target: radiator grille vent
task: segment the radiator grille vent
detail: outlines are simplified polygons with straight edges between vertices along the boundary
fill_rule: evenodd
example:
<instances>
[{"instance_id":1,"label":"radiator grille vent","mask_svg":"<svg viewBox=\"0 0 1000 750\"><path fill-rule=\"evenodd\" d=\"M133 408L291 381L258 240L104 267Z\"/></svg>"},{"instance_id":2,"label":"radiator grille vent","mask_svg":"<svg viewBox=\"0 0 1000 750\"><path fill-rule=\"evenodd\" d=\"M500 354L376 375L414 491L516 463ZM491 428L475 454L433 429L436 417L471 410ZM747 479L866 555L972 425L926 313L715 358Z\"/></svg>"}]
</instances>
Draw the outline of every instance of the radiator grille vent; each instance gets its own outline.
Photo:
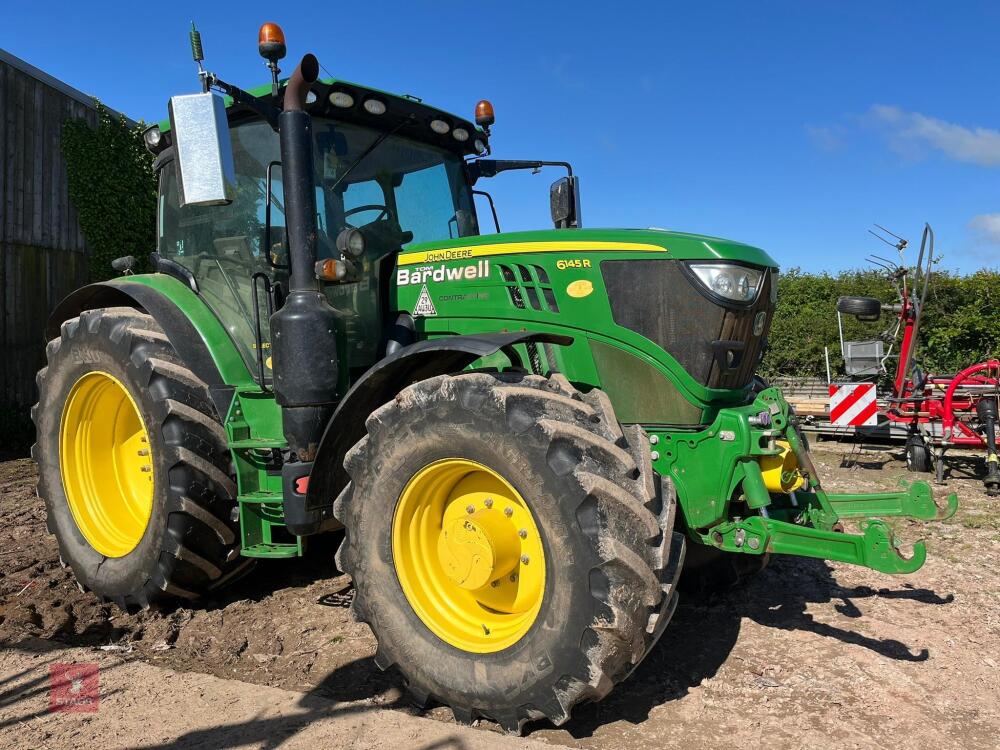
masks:
<instances>
[{"instance_id":1,"label":"radiator grille vent","mask_svg":"<svg viewBox=\"0 0 1000 750\"><path fill-rule=\"evenodd\" d=\"M558 314L559 308L547 272L541 266L516 264L510 265L498 264L502 278L505 284L512 305L518 309L523 309L546 310Z\"/></svg>"}]
</instances>

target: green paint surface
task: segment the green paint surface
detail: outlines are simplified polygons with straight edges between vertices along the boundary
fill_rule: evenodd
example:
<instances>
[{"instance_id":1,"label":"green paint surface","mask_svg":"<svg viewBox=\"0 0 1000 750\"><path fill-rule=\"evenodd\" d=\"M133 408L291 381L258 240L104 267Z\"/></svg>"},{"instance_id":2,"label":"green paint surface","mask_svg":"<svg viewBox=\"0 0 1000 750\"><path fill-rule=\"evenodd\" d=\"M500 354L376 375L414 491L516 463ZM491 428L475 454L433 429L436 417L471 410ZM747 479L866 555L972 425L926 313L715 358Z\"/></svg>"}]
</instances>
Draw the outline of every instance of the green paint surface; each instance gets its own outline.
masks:
<instances>
[{"instance_id":1,"label":"green paint surface","mask_svg":"<svg viewBox=\"0 0 1000 750\"><path fill-rule=\"evenodd\" d=\"M172 276L160 273L133 275L113 281L115 285L126 287L130 284L140 284L154 288L176 305L187 317L208 349L223 379L227 384L237 386L248 386L254 382L233 341L218 319L201 298L188 287Z\"/></svg>"}]
</instances>

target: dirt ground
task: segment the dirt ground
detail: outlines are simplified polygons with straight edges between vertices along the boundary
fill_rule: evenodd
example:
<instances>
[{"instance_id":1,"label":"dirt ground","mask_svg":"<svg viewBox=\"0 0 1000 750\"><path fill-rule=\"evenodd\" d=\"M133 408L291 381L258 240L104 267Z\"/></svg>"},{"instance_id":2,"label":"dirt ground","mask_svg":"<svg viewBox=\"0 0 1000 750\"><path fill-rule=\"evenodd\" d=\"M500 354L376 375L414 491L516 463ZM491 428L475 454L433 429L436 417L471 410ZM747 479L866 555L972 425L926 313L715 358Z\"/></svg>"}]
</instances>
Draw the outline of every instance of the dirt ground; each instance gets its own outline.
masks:
<instances>
[{"instance_id":1,"label":"dirt ground","mask_svg":"<svg viewBox=\"0 0 1000 750\"><path fill-rule=\"evenodd\" d=\"M560 728L538 723L529 729L530 738L546 743L601 750L731 746L763 741L774 747L997 748L1000 739L1000 500L987 498L969 464L956 463L946 484L962 501L958 516L943 523L897 523L899 534L909 543L923 535L929 551L927 564L914 575L895 577L839 564L779 557L746 587L706 600L683 599L666 634L631 678L601 704L579 707L570 723ZM0 462L0 649L30 653L38 639L130 663L139 660L174 672L207 674L245 683L248 696L260 685L290 690L359 710L394 709L413 714L403 698L398 675L381 673L373 664L374 640L366 626L350 621L351 582L333 567L334 538L319 541L304 560L265 563L218 596L193 607L156 608L130 615L79 591L70 572L60 566L54 541L46 534L43 508L34 495L35 469L30 459ZM817 442L813 454L829 490L889 489L907 475L897 448ZM0 713L18 700L16 685L0 684ZM440 722L452 723L450 712L438 707L427 714ZM479 731L497 731L484 722Z\"/></svg>"},{"instance_id":2,"label":"dirt ground","mask_svg":"<svg viewBox=\"0 0 1000 750\"><path fill-rule=\"evenodd\" d=\"M546 750L550 746L540 741L485 732L471 727L436 721L362 703L343 704L315 695L245 683L194 672L175 672L126 655L58 646L51 641L24 639L16 648L0 651L0 679L4 693L18 693L16 702L6 704L0 696L0 750L78 750L82 748L128 747L149 750L179 750L233 748L280 748L286 750L348 747L355 750ZM71 711L51 711L49 703L49 671L61 663L92 665L98 664L99 700L93 704L87 688L88 677L78 674L81 684Z\"/></svg>"}]
</instances>

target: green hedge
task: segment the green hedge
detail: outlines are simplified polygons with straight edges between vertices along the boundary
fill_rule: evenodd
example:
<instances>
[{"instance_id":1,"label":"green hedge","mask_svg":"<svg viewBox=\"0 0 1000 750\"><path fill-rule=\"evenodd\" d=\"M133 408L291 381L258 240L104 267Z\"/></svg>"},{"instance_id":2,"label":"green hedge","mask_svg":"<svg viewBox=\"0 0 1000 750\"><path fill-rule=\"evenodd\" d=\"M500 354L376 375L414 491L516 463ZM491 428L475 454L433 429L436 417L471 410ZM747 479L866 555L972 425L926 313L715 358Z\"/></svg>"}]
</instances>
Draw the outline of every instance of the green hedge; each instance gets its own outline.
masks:
<instances>
[{"instance_id":1,"label":"green hedge","mask_svg":"<svg viewBox=\"0 0 1000 750\"><path fill-rule=\"evenodd\" d=\"M63 124L61 146L67 167L69 196L76 210L81 228L89 248L89 269L91 281L104 280L116 275L110 264L116 258L132 254L138 261L137 271L148 270L148 255L155 249L157 185L152 167L153 157L145 147L142 135L144 123L131 124L122 116L114 116L97 101L98 115L97 127L91 127L84 119L70 119Z\"/></svg>"},{"instance_id":2,"label":"green hedge","mask_svg":"<svg viewBox=\"0 0 1000 750\"><path fill-rule=\"evenodd\" d=\"M831 365L835 375L844 374L837 327L836 301L839 296L871 296L890 303L899 301L884 274L873 271L844 271L834 276L826 274L809 274L794 268L779 277L778 304L770 335L770 348L761 367L765 376L825 376L824 346L829 346ZM1000 354L1000 271L982 270L968 276L959 276L945 272L934 272L921 326L919 354L926 370L934 372L953 372L988 356ZM860 323L850 316L844 316L845 338L859 340L874 338L891 323L895 326L895 317L888 313L877 323Z\"/></svg>"}]
</instances>

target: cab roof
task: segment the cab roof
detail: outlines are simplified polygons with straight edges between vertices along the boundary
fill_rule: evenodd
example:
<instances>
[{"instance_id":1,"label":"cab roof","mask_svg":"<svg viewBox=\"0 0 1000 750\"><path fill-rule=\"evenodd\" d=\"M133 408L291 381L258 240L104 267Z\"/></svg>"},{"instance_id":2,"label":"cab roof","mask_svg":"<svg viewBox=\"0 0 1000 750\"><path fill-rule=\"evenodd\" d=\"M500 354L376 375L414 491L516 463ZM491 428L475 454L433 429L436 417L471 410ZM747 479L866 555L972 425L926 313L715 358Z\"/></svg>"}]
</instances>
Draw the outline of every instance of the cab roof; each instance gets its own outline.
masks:
<instances>
[{"instance_id":1,"label":"cab roof","mask_svg":"<svg viewBox=\"0 0 1000 750\"><path fill-rule=\"evenodd\" d=\"M469 120L430 106L417 97L406 94L395 94L339 79L318 79L310 88L316 99L306 104L306 111L312 115L345 121L384 131L395 129L399 135L435 145L465 156L482 155L488 148L488 136L484 131ZM260 116L248 107L235 103L231 97L225 95L224 99L231 123ZM267 84L247 91L255 98L271 99L271 85ZM331 94L347 94L350 99L350 106L335 106L331 101ZM364 105L372 99L386 106L382 114L374 114ZM275 104L280 107L288 79L282 79ZM431 129L431 121L442 121L448 126L443 134ZM170 120L164 120L157 125L165 137L170 133ZM460 141L454 134L465 130L467 137ZM346 104L346 98L334 97Z\"/></svg>"}]
</instances>

